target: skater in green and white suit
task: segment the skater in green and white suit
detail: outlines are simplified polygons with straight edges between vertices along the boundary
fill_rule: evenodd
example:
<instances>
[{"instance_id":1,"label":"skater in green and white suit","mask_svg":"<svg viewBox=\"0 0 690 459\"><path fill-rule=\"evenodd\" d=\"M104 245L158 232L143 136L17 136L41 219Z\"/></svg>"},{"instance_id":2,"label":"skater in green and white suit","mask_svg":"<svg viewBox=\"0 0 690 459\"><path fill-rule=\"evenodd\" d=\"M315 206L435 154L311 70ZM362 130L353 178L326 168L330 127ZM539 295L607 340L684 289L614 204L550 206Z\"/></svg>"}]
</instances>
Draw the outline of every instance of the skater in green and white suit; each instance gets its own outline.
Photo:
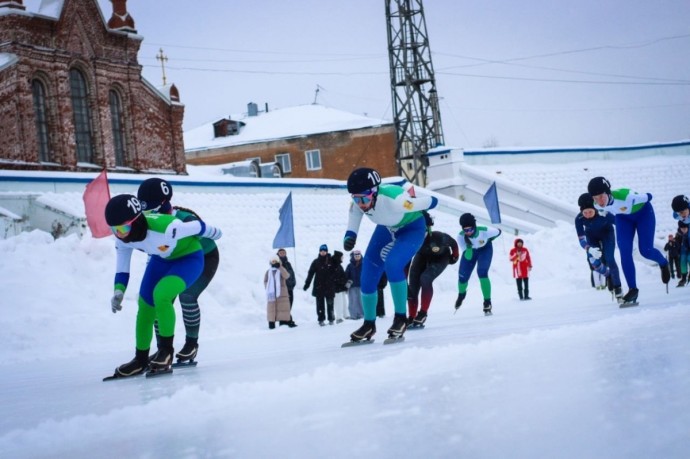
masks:
<instances>
[{"instance_id":1,"label":"skater in green and white suit","mask_svg":"<svg viewBox=\"0 0 690 459\"><path fill-rule=\"evenodd\" d=\"M105 212L106 220L116 237L116 250L117 256L114 292L111 302L112 313L122 310L122 302L129 280L129 270L132 251L137 249L150 255L140 288L136 324L136 350L134 359L116 368L115 375L121 377L133 376L143 372L149 367L156 370L168 368L172 363L175 320L174 299L198 278L203 268L203 253L198 237L221 238L220 230L207 225L202 221L184 222L170 215L158 214L144 215L139 200L133 195L124 194L113 197L108 203ZM156 356L149 363L149 352L153 334L153 322L158 321L161 338Z\"/></svg>"},{"instance_id":2,"label":"skater in green and white suit","mask_svg":"<svg viewBox=\"0 0 690 459\"><path fill-rule=\"evenodd\" d=\"M486 226L477 226L475 217L469 213L464 213L459 220L462 232L458 237L460 257L458 288L459 293L455 305L456 310L460 307L465 298L469 279L476 265L484 302L483 309L485 314L490 314L492 309L491 296L491 284L488 273L492 261L493 251L492 241L502 234L500 229Z\"/></svg>"}]
</instances>

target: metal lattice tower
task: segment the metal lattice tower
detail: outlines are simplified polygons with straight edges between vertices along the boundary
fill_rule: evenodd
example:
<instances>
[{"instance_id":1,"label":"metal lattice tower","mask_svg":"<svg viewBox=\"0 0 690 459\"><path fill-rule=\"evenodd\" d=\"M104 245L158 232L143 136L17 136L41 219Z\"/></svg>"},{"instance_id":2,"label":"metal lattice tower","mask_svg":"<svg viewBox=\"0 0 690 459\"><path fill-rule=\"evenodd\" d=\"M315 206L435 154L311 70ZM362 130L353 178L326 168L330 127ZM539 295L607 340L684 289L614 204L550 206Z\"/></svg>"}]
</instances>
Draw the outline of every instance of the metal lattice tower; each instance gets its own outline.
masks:
<instances>
[{"instance_id":1,"label":"metal lattice tower","mask_svg":"<svg viewBox=\"0 0 690 459\"><path fill-rule=\"evenodd\" d=\"M422 0L385 0L387 25L393 112L397 133L396 157L399 173L411 182L422 186L426 184L426 167L428 163L424 155L428 150L444 143L435 79L431 57Z\"/></svg>"}]
</instances>

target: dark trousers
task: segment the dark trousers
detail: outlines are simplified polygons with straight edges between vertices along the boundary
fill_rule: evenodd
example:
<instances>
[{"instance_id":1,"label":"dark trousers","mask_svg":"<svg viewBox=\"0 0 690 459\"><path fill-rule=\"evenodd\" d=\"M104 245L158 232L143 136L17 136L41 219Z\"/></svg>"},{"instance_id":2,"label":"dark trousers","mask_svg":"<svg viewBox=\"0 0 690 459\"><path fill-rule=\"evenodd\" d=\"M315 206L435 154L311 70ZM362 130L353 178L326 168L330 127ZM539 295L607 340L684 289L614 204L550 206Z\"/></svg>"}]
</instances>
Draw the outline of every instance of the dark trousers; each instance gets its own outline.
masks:
<instances>
[{"instance_id":1,"label":"dark trousers","mask_svg":"<svg viewBox=\"0 0 690 459\"><path fill-rule=\"evenodd\" d=\"M517 290L518 290L519 298L521 299L530 297L529 296L529 279L527 278L516 278Z\"/></svg>"},{"instance_id":2,"label":"dark trousers","mask_svg":"<svg viewBox=\"0 0 690 459\"><path fill-rule=\"evenodd\" d=\"M334 297L330 297L316 296L316 306L317 318L320 323L326 320L326 308L327 310L327 315L329 322L335 320L334 313Z\"/></svg>"},{"instance_id":3,"label":"dark trousers","mask_svg":"<svg viewBox=\"0 0 690 459\"><path fill-rule=\"evenodd\" d=\"M384 294L384 290L383 289L379 289L377 290L378 294L378 297L376 310L376 314L379 318L385 316Z\"/></svg>"},{"instance_id":4,"label":"dark trousers","mask_svg":"<svg viewBox=\"0 0 690 459\"><path fill-rule=\"evenodd\" d=\"M672 279L673 278L677 277L676 276L680 278L682 274L681 270L680 261L680 256L674 258L670 257L669 258L669 267Z\"/></svg>"}]
</instances>

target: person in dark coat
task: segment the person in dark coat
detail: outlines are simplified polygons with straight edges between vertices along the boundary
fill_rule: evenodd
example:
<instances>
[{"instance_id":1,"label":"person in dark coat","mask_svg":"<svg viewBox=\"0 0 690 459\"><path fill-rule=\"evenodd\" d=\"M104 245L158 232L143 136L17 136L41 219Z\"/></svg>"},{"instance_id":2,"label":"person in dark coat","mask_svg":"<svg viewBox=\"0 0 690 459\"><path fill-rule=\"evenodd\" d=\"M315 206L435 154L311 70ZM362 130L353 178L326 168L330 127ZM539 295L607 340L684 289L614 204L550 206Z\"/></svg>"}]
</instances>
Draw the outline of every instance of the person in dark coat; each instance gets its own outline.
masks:
<instances>
[{"instance_id":1,"label":"person in dark coat","mask_svg":"<svg viewBox=\"0 0 690 459\"><path fill-rule=\"evenodd\" d=\"M334 307L335 285L333 274L333 263L326 244L322 244L319 249L319 254L317 258L313 260L309 269L307 278L303 287L304 291L308 290L313 280L314 281L312 293L316 300L316 308L318 324L322 326L325 325L326 313L330 325L334 324Z\"/></svg>"},{"instance_id":2,"label":"person in dark coat","mask_svg":"<svg viewBox=\"0 0 690 459\"><path fill-rule=\"evenodd\" d=\"M342 259L343 253L337 250L335 250L331 258L333 263L333 276L335 287L334 308L336 323L342 323L344 320L349 318L347 299L347 276L342 265L343 261Z\"/></svg>"},{"instance_id":3,"label":"person in dark coat","mask_svg":"<svg viewBox=\"0 0 690 459\"><path fill-rule=\"evenodd\" d=\"M294 289L296 285L296 279L294 270L291 264L288 260L286 251L284 248L280 248L277 252L280 261L283 268L285 268L290 275L290 277L286 279L286 286L288 291L290 306L290 312L293 304L294 296ZM280 325L286 325L292 328L297 326L292 317L291 316L289 321L279 321Z\"/></svg>"},{"instance_id":4,"label":"person in dark coat","mask_svg":"<svg viewBox=\"0 0 690 459\"><path fill-rule=\"evenodd\" d=\"M379 318L385 317L385 309L384 290L388 283L388 281L385 271L381 277L377 286L377 291L378 297L377 304L376 313Z\"/></svg>"},{"instance_id":5,"label":"person in dark coat","mask_svg":"<svg viewBox=\"0 0 690 459\"><path fill-rule=\"evenodd\" d=\"M427 228L427 234L423 244L412 260L409 268L408 285L408 323L410 327L420 327L424 325L433 295L433 281L451 264L455 264L459 258L459 251L457 242L451 235L438 231L433 231L433 219L428 213L424 211ZM419 295L421 289L421 309L419 309Z\"/></svg>"},{"instance_id":6,"label":"person in dark coat","mask_svg":"<svg viewBox=\"0 0 690 459\"><path fill-rule=\"evenodd\" d=\"M682 276L680 264L680 246L676 239L676 235L670 234L668 237L668 241L664 247L664 251L667 252L667 258L669 262L670 273L673 280L676 276L676 272L679 280Z\"/></svg>"},{"instance_id":7,"label":"person in dark coat","mask_svg":"<svg viewBox=\"0 0 690 459\"><path fill-rule=\"evenodd\" d=\"M348 306L350 319L359 320L363 318L363 307L361 299L361 274L363 257L361 251L355 249L350 255L350 262L346 269L348 296Z\"/></svg>"},{"instance_id":8,"label":"person in dark coat","mask_svg":"<svg viewBox=\"0 0 690 459\"><path fill-rule=\"evenodd\" d=\"M680 260L680 267L681 279L676 287L682 287L686 285L688 281L688 268L690 265L690 242L688 224L681 220L678 220L678 233L677 241L679 246Z\"/></svg>"}]
</instances>

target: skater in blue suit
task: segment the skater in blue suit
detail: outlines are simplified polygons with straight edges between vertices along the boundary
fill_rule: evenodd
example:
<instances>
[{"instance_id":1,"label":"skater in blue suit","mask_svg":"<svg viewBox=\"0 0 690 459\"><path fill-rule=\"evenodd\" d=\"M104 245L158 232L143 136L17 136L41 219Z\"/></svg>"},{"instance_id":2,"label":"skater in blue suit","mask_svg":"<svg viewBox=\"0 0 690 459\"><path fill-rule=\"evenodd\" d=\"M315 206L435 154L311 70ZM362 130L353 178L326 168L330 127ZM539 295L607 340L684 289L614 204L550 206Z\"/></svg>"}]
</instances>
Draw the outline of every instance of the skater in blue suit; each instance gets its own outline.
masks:
<instances>
[{"instance_id":1,"label":"skater in blue suit","mask_svg":"<svg viewBox=\"0 0 690 459\"><path fill-rule=\"evenodd\" d=\"M406 312L408 288L405 267L422 245L426 234L426 225L422 211L435 207L438 199L431 197L416 197L398 185L382 184L379 172L369 168L360 168L353 171L348 178L347 187L353 201L350 206L348 227L344 239L343 247L347 251L352 250L355 246L362 218L365 214L376 226L363 260L361 276L361 289L364 314L364 324L349 336L353 342L371 339L375 332L376 308L378 299L377 286L382 274L386 273L390 286L393 299L395 314L393 323L388 332L390 338L403 337L407 324Z\"/></svg>"},{"instance_id":2,"label":"skater in blue suit","mask_svg":"<svg viewBox=\"0 0 690 459\"><path fill-rule=\"evenodd\" d=\"M623 298L619 268L615 258L615 216L605 211L599 212L595 209L594 201L589 193L583 193L577 201L581 211L575 218L575 226L580 245L588 253L588 258L593 270L607 277L607 286L619 300Z\"/></svg>"},{"instance_id":3,"label":"skater in blue suit","mask_svg":"<svg viewBox=\"0 0 690 459\"><path fill-rule=\"evenodd\" d=\"M653 244L656 220L654 210L650 202L652 198L651 193L639 193L625 188L612 190L609 181L603 177L595 177L588 183L588 191L592 197L598 210L605 210L615 215L617 241L621 257L622 268L629 290L623 298L623 303L633 303L637 301L639 291L636 282L636 272L633 257L633 239L637 233L639 252L644 258L657 262L661 271L662 282L667 285L670 280L670 272L666 258Z\"/></svg>"}]
</instances>

